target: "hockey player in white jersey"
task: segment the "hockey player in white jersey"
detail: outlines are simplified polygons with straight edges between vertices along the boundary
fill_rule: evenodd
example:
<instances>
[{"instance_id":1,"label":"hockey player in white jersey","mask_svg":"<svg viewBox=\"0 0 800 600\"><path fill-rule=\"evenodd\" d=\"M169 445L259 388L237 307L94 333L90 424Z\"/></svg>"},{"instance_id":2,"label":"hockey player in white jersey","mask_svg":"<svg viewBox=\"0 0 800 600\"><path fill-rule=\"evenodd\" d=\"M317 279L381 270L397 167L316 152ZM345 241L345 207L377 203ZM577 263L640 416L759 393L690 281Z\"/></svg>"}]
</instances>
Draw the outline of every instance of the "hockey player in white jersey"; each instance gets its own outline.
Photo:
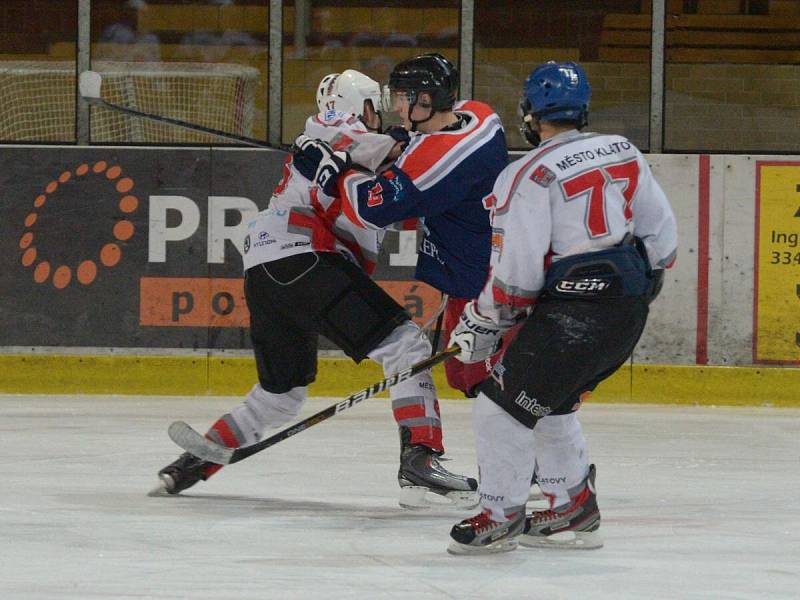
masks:
<instances>
[{"instance_id":1,"label":"hockey player in white jersey","mask_svg":"<svg viewBox=\"0 0 800 600\"><path fill-rule=\"evenodd\" d=\"M302 175L303 152L287 157L283 178L275 190L268 208L249 224L244 246L245 291L250 317L250 328L259 379L242 403L214 423L206 436L227 447L244 447L260 441L266 429L283 426L298 415L307 397L307 387L316 377L318 334L324 335L358 363L367 357L382 365L387 377L431 356L431 345L403 308L368 276L374 271L384 231L357 229L342 213L342 200L327 196ZM430 491L444 497L460 508L477 506L477 480L450 473L437 460L444 450L438 400L430 371L390 387L393 413L400 429L401 447L399 472L400 504L407 507L426 507ZM373 172L399 155L408 138L401 133L381 134L381 95L378 83L355 70L323 77L316 94L320 112L307 120L304 135L325 140L331 147L348 152L359 166ZM163 492L174 495L217 472L222 467L186 453L159 472Z\"/></svg>"},{"instance_id":2,"label":"hockey player in white jersey","mask_svg":"<svg viewBox=\"0 0 800 600\"><path fill-rule=\"evenodd\" d=\"M573 63L547 63L536 68L526 80L522 107L524 135L537 147L502 171L486 204L492 215L493 241L490 278L478 299L467 305L449 341L462 347L459 359L470 364L493 355L504 332L522 318L525 323L493 369L492 377L479 386L473 414L480 479L481 513L452 527L449 551L456 554L504 552L522 545L596 549L603 544L596 533L600 523L595 487L595 467L588 462L583 434L575 413L588 393L629 359L645 325L649 304L659 291L665 270L675 259L677 243L676 221L667 200L640 151L623 136L581 132L587 122L590 88L583 68ZM538 464L539 485L549 500L551 508L524 514L534 462Z\"/></svg>"},{"instance_id":3,"label":"hockey player in white jersey","mask_svg":"<svg viewBox=\"0 0 800 600\"><path fill-rule=\"evenodd\" d=\"M449 336L467 302L477 297L487 279L491 244L491 227L482 200L490 194L495 180L508 163L505 135L500 118L489 105L476 100L458 101L459 71L443 54L427 53L402 61L393 68L386 90L389 104L414 134L405 151L390 168L374 177L348 168L348 153L320 146L321 161L317 172L307 175L351 207L346 211L356 225L368 230L419 218L423 234L418 254L415 278L432 286L448 297L443 315L444 335ZM489 375L489 369L482 364L466 365L454 360L444 362L448 384L470 396L474 387ZM304 145L314 142L297 140Z\"/></svg>"}]
</instances>

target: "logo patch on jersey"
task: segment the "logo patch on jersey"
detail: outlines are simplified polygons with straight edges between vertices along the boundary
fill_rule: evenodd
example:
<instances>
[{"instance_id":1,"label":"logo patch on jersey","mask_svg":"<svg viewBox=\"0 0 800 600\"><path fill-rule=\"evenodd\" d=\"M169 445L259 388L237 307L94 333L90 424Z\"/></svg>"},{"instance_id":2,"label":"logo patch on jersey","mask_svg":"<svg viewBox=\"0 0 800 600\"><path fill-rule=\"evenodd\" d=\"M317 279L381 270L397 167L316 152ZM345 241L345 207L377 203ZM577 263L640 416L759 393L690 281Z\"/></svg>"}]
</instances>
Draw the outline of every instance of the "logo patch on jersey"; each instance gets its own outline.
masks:
<instances>
[{"instance_id":1,"label":"logo patch on jersey","mask_svg":"<svg viewBox=\"0 0 800 600\"><path fill-rule=\"evenodd\" d=\"M382 195L383 189L380 183L376 183L374 187L369 190L368 195L367 206L372 207L381 205L383 202L383 197Z\"/></svg>"},{"instance_id":2,"label":"logo patch on jersey","mask_svg":"<svg viewBox=\"0 0 800 600\"><path fill-rule=\"evenodd\" d=\"M342 150L351 152L356 146L355 142L352 138L347 135L343 133L339 133L335 136L334 136L330 143L331 147L336 151Z\"/></svg>"},{"instance_id":3,"label":"logo patch on jersey","mask_svg":"<svg viewBox=\"0 0 800 600\"><path fill-rule=\"evenodd\" d=\"M271 238L269 233L265 231L261 231L258 235L258 240L253 243L253 247L261 247L266 246L272 244L276 242L276 240ZM250 243L249 239L250 237L248 234L248 239L247 244L249 248Z\"/></svg>"},{"instance_id":4,"label":"logo patch on jersey","mask_svg":"<svg viewBox=\"0 0 800 600\"><path fill-rule=\"evenodd\" d=\"M403 184L401 179L397 177L392 174L392 177L386 177L389 181L394 191L394 196L395 196L394 200L397 201L398 197L403 189Z\"/></svg>"},{"instance_id":5,"label":"logo patch on jersey","mask_svg":"<svg viewBox=\"0 0 800 600\"><path fill-rule=\"evenodd\" d=\"M503 377L506 370L502 362L497 362L491 372L491 378L497 382L501 390L504 390L504 379Z\"/></svg>"},{"instance_id":6,"label":"logo patch on jersey","mask_svg":"<svg viewBox=\"0 0 800 600\"><path fill-rule=\"evenodd\" d=\"M492 228L491 244L491 248L492 252L497 252L500 256L502 253L504 242L504 229L500 228Z\"/></svg>"},{"instance_id":7,"label":"logo patch on jersey","mask_svg":"<svg viewBox=\"0 0 800 600\"><path fill-rule=\"evenodd\" d=\"M548 187L556 178L556 174L544 165L539 165L533 172L530 178L533 181L543 187Z\"/></svg>"},{"instance_id":8,"label":"logo patch on jersey","mask_svg":"<svg viewBox=\"0 0 800 600\"><path fill-rule=\"evenodd\" d=\"M244 245L243 243L244 249L244 254L248 253L251 246L251 241L250 234L247 234L244 240Z\"/></svg>"}]
</instances>

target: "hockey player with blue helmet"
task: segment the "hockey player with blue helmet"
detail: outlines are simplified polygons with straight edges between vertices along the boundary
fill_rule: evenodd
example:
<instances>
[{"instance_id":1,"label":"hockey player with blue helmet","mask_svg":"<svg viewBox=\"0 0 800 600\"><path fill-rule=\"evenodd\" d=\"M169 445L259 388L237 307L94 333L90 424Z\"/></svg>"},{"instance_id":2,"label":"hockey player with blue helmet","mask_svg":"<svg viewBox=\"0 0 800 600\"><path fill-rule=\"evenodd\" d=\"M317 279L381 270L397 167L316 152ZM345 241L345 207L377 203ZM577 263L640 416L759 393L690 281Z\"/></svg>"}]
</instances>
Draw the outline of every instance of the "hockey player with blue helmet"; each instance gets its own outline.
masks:
<instances>
[{"instance_id":1,"label":"hockey player with blue helmet","mask_svg":"<svg viewBox=\"0 0 800 600\"><path fill-rule=\"evenodd\" d=\"M585 71L580 65L572 62L562 63L548 62L535 69L526 80L524 87L524 95L520 105L520 112L522 117L521 132L532 146L538 146L541 140L538 128L541 121L554 122L563 121L572 122L577 130L582 130L588 123L588 109L591 96L591 91Z\"/></svg>"},{"instance_id":2,"label":"hockey player with blue helmet","mask_svg":"<svg viewBox=\"0 0 800 600\"><path fill-rule=\"evenodd\" d=\"M536 67L526 80L521 105L522 133L536 147L500 174L486 203L490 209L493 235L490 277L477 300L467 304L449 341L463 349L457 358L466 363L481 362L495 354L504 332L521 320L525 321L494 367L491 378L479 385L472 413L480 478L481 513L452 527L449 551L457 555L512 551L517 545L589 549L603 546L598 534L600 517L595 488L595 466L588 463L585 440L576 412L591 391L628 360L645 326L650 303L658 292L664 271L674 262L677 245L676 222L668 201L641 152L623 136L585 132L591 91L585 71L579 64L549 62ZM524 511L535 465L540 487L550 503L549 510Z\"/></svg>"}]
</instances>

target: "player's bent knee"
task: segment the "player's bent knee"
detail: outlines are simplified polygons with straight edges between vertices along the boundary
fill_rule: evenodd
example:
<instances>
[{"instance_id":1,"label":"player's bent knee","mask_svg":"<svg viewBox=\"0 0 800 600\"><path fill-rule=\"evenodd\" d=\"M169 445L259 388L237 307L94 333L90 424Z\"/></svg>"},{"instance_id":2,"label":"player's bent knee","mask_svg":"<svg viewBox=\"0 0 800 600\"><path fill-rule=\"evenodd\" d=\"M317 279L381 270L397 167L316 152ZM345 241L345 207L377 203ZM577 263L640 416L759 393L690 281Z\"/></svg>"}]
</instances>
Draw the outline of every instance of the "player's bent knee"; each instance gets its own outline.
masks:
<instances>
[{"instance_id":1,"label":"player's bent knee","mask_svg":"<svg viewBox=\"0 0 800 600\"><path fill-rule=\"evenodd\" d=\"M411 321L404 321L393 330L368 354L369 358L382 365L386 373L395 373L428 358L431 354L431 346L426 336L422 335L419 327Z\"/></svg>"},{"instance_id":2,"label":"player's bent knee","mask_svg":"<svg viewBox=\"0 0 800 600\"><path fill-rule=\"evenodd\" d=\"M373 282L367 279L364 281L356 280L322 309L322 333L358 363L368 356L396 327L410 318L406 311Z\"/></svg>"}]
</instances>

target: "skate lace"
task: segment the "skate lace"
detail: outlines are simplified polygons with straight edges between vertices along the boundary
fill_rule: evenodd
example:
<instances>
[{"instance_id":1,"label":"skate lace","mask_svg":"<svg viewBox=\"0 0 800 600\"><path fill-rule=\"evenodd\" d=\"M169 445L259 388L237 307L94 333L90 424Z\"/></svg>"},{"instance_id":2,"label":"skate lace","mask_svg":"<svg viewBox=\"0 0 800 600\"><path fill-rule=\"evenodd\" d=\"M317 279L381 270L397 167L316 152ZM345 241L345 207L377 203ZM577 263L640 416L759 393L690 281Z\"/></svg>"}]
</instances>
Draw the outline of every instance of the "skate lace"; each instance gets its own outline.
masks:
<instances>
[{"instance_id":1,"label":"skate lace","mask_svg":"<svg viewBox=\"0 0 800 600\"><path fill-rule=\"evenodd\" d=\"M496 523L492 520L489 512L485 511L467 520L471 528L478 533L480 533L492 527Z\"/></svg>"}]
</instances>

